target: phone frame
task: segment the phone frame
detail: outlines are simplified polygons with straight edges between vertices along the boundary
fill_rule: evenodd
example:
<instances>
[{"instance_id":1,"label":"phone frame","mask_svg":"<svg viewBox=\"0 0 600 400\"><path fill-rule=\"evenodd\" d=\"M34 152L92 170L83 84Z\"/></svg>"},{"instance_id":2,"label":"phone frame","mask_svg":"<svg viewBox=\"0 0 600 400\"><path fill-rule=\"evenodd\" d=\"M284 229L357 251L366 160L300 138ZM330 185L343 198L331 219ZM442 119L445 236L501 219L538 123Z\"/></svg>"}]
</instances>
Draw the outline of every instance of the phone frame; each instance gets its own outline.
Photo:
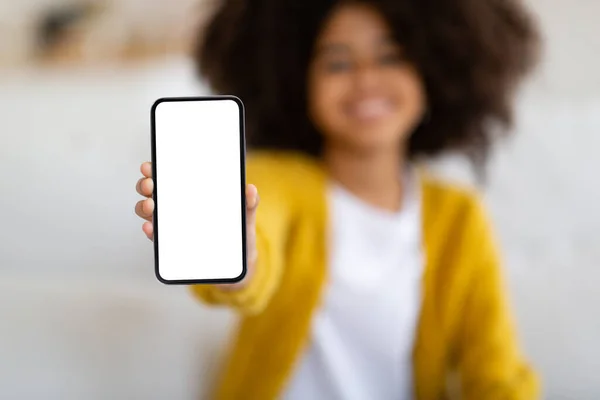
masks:
<instances>
[{"instance_id":1,"label":"phone frame","mask_svg":"<svg viewBox=\"0 0 600 400\"><path fill-rule=\"evenodd\" d=\"M154 202L153 223L154 235L153 242L154 246L155 272L156 278L162 283L168 285L218 284L226 284L237 283L243 280L247 272L247 243L246 220L246 181L245 164L246 154L245 131L245 111L243 103L240 98L232 95L211 95L209 96L167 97L158 98L153 104L151 108L151 143L152 177L154 182L153 197ZM161 103L168 102L184 102L220 101L227 100L236 102L239 109L239 124L240 128L239 139L241 196L242 243L242 272L237 278L211 279L181 280L166 280L160 275L159 266L159 230L158 221L159 203L158 194L159 182L157 174L156 151L156 109Z\"/></svg>"}]
</instances>

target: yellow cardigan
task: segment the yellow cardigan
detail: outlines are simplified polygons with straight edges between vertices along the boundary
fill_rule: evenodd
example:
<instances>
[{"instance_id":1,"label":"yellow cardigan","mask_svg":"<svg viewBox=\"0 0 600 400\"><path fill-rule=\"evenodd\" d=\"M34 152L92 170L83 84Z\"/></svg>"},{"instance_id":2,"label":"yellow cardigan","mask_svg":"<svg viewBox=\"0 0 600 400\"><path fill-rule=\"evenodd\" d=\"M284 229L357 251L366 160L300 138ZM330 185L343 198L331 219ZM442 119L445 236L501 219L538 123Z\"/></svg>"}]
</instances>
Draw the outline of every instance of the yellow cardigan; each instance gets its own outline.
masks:
<instances>
[{"instance_id":1,"label":"yellow cardigan","mask_svg":"<svg viewBox=\"0 0 600 400\"><path fill-rule=\"evenodd\" d=\"M244 317L213 397L220 400L272 400L281 395L309 339L312 316L319 304L327 278L327 243L326 174L319 162L299 154L279 152L264 152L250 155L247 160L247 181L257 186L261 199L257 217L257 241L259 260L251 283L242 290L226 291L217 286L197 285L191 287L192 292L205 303L232 306ZM499 400L534 399L539 396L537 378L521 357L506 300L498 259L485 215L475 196L469 192L437 181L423 174L421 178L423 225L426 265L422 283L423 298L413 355L413 365L415 398L419 400L435 400L447 398L449 377L456 375L461 398L471 400Z\"/></svg>"}]
</instances>

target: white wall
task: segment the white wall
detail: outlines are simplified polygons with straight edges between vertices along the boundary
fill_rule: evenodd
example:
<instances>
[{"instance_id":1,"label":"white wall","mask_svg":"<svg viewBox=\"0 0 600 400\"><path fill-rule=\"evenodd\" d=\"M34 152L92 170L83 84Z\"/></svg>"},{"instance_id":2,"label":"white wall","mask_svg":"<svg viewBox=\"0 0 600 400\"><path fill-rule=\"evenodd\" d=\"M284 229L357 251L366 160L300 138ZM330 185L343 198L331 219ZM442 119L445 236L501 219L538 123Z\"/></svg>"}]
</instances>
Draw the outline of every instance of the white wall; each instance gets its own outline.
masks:
<instances>
[{"instance_id":1,"label":"white wall","mask_svg":"<svg viewBox=\"0 0 600 400\"><path fill-rule=\"evenodd\" d=\"M233 318L228 312L200 307L180 288L163 287L154 280L151 245L143 236L133 210L139 163L149 157L149 108L155 97L205 92L195 82L185 61L173 59L143 67L77 71L45 71L25 70L2 74L0 81L0 373L0 398L47 399L107 399L155 398L190 399L209 382ZM595 285L600 279L600 253L597 230L600 225L600 189L596 176L600 163L596 153L600 145L600 57L591 50L599 44L600 30L594 19L600 14L600 3L593 0L531 0L540 13L548 38L545 66L522 98L517 136L503 148L494 163L487 199L503 246L510 286L525 348L544 377L547 399L591 399L600 397L600 386L594 374L600 366L600 323L591 308L600 301ZM448 173L460 173L460 168L451 163L445 166Z\"/></svg>"},{"instance_id":2,"label":"white wall","mask_svg":"<svg viewBox=\"0 0 600 400\"><path fill-rule=\"evenodd\" d=\"M597 175L600 170L600 74L600 53L600 27L597 22L600 11L600 2L593 0L577 0L569 2L557 0L530 0L540 16L547 39L546 58L539 75L522 101L517 140L499 157L489 194L489 204L494 213L506 252L506 259L522 334L527 349L542 373L548 399L594 399L600 397L600 384L594 372L600 368L600 322L593 310L593 304L600 304L600 294L595 287L600 280L600 208L600 187Z\"/></svg>"}]
</instances>

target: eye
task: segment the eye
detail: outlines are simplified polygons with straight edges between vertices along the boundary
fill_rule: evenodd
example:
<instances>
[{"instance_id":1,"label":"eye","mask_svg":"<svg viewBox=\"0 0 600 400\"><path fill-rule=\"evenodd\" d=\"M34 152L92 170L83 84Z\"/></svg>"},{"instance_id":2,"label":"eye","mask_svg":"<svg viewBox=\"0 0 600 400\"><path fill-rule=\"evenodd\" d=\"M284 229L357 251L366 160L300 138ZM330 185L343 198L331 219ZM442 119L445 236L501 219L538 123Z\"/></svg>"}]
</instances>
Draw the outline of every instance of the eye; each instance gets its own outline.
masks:
<instances>
[{"instance_id":1,"label":"eye","mask_svg":"<svg viewBox=\"0 0 600 400\"><path fill-rule=\"evenodd\" d=\"M328 72L332 73L343 72L349 70L352 66L351 62L343 60L336 60L334 61L329 61L325 62L325 68Z\"/></svg>"},{"instance_id":2,"label":"eye","mask_svg":"<svg viewBox=\"0 0 600 400\"><path fill-rule=\"evenodd\" d=\"M402 56L401 56L399 52L390 52L383 54L379 59L380 63L386 65L394 65L402 63L404 60Z\"/></svg>"}]
</instances>

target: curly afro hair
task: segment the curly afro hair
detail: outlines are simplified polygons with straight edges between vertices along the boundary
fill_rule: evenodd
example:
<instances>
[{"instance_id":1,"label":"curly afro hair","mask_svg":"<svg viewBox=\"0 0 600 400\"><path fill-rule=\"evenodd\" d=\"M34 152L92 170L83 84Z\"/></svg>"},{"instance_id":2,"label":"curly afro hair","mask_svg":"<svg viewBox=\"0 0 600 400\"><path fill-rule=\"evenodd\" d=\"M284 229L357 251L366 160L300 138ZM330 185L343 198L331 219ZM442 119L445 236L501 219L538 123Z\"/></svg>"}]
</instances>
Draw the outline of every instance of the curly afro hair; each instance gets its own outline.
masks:
<instances>
[{"instance_id":1,"label":"curly afro hair","mask_svg":"<svg viewBox=\"0 0 600 400\"><path fill-rule=\"evenodd\" d=\"M539 38L536 24L518 0L223 0L199 37L195 51L198 70L215 92L238 95L246 105L247 140L250 148L292 150L318 156L322 149L322 138L307 117L307 75L316 39L331 13L341 5L354 2L368 5L379 11L388 23L395 38L419 71L424 81L427 99L428 116L411 135L408 150L410 158L433 156L446 151L461 152L477 164L484 164L496 133L509 131L513 122L512 100L516 88L537 62Z\"/></svg>"}]
</instances>

